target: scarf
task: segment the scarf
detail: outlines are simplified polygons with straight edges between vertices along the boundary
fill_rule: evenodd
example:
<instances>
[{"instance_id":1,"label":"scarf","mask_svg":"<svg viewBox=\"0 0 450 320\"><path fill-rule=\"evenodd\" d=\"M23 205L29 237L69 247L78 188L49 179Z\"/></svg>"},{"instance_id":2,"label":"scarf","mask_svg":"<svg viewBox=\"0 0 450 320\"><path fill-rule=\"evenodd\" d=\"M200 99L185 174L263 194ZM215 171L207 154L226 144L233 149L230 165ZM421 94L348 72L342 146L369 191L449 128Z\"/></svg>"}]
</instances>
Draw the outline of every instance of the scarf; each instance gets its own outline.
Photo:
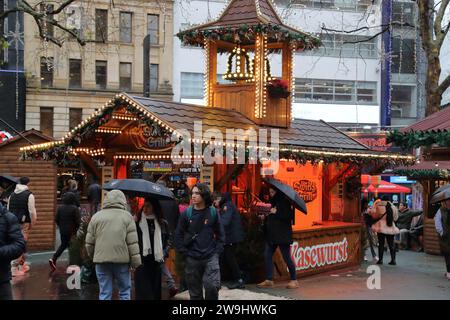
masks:
<instances>
[{"instance_id":1,"label":"scarf","mask_svg":"<svg viewBox=\"0 0 450 320\"><path fill-rule=\"evenodd\" d=\"M161 228L158 221L154 215L148 216L142 213L141 219L139 223L139 226L142 232L143 250L143 255L144 257L152 253L151 243L150 236L147 219L150 220L154 220L155 227L154 238L154 256L156 262L164 262L163 254L162 241Z\"/></svg>"}]
</instances>

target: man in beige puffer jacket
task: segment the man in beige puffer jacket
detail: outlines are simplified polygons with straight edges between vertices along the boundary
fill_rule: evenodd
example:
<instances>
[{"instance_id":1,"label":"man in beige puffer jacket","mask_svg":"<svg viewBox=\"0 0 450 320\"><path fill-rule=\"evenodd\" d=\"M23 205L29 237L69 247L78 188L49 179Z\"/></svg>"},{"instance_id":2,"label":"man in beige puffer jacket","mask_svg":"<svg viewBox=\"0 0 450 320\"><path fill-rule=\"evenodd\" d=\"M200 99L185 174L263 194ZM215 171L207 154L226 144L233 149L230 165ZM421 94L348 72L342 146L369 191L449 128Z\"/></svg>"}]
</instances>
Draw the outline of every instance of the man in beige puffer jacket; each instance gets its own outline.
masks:
<instances>
[{"instance_id":1,"label":"man in beige puffer jacket","mask_svg":"<svg viewBox=\"0 0 450 320\"><path fill-rule=\"evenodd\" d=\"M103 203L102 209L94 215L89 223L85 243L86 249L88 254L96 265L96 272L100 289L99 300L112 300L113 280L116 279L119 290L119 296L121 300L130 300L131 292L131 277L130 268L136 268L141 264L136 227L135 223L131 215L127 210L127 203L124 193L118 190L113 190L108 192Z\"/></svg>"}]
</instances>

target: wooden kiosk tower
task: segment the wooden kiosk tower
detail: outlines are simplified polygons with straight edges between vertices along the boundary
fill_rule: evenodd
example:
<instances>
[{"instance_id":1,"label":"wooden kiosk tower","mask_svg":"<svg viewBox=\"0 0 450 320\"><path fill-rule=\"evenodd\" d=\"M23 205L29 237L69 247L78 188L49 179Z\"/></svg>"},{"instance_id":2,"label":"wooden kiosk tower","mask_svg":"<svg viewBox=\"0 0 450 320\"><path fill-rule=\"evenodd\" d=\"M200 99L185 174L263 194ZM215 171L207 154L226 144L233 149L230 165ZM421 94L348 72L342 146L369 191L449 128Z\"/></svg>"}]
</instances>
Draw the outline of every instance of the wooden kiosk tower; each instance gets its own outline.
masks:
<instances>
[{"instance_id":1,"label":"wooden kiosk tower","mask_svg":"<svg viewBox=\"0 0 450 320\"><path fill-rule=\"evenodd\" d=\"M314 48L320 44L320 40L285 24L279 16L271 0L232 0L216 21L195 27L178 33L180 39L184 44L204 47L206 64L205 75L205 96L206 106L232 109L241 113L259 125L263 125L288 128L291 122L292 100L295 82L293 73L295 52ZM271 79L269 61L267 57L270 52L282 53L282 66L281 83L284 87L274 88ZM232 84L220 84L216 82L217 76L217 53L224 53L229 55L227 69L224 79L231 80Z\"/></svg>"}]
</instances>

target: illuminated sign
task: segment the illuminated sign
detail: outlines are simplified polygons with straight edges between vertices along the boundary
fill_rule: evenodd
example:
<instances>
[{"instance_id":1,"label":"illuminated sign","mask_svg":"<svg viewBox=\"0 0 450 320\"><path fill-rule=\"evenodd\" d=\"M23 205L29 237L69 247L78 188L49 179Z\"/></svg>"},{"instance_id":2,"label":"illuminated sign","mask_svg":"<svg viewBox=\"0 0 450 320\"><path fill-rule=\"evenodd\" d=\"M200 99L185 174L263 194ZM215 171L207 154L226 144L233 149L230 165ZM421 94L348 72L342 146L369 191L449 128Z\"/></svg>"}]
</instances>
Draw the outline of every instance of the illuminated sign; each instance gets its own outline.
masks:
<instances>
[{"instance_id":1,"label":"illuminated sign","mask_svg":"<svg viewBox=\"0 0 450 320\"><path fill-rule=\"evenodd\" d=\"M291 246L291 255L295 264L296 270L303 270L312 269L329 265L347 262L349 256L348 241L346 237L341 241L337 242L320 244L311 246L301 247L296 240Z\"/></svg>"},{"instance_id":2,"label":"illuminated sign","mask_svg":"<svg viewBox=\"0 0 450 320\"><path fill-rule=\"evenodd\" d=\"M306 203L310 202L316 199L318 194L318 192L317 187L315 182L308 180L299 180L301 181L294 182L293 185L294 190L301 196Z\"/></svg>"}]
</instances>

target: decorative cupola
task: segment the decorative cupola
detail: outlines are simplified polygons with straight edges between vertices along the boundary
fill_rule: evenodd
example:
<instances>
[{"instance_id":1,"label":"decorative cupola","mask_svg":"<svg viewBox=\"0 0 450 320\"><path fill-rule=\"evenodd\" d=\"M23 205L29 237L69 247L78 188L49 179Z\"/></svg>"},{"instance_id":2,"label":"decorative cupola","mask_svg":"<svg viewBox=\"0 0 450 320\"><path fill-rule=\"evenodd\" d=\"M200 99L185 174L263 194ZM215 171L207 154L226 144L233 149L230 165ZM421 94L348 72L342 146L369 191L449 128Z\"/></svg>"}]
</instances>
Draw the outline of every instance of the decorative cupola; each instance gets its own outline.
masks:
<instances>
[{"instance_id":1,"label":"decorative cupola","mask_svg":"<svg viewBox=\"0 0 450 320\"><path fill-rule=\"evenodd\" d=\"M205 49L205 101L207 107L221 107L238 111L245 115L259 124L281 127L289 127L292 119L291 114L295 80L293 73L295 52L313 49L320 45L319 39L285 24L277 13L275 6L271 0L231 0L217 20L182 31L176 34L185 45L200 46ZM272 53L280 53L282 60L282 70L280 79L272 77L268 56ZM227 83L217 83L217 53L228 54L227 71L223 76Z\"/></svg>"}]
</instances>

